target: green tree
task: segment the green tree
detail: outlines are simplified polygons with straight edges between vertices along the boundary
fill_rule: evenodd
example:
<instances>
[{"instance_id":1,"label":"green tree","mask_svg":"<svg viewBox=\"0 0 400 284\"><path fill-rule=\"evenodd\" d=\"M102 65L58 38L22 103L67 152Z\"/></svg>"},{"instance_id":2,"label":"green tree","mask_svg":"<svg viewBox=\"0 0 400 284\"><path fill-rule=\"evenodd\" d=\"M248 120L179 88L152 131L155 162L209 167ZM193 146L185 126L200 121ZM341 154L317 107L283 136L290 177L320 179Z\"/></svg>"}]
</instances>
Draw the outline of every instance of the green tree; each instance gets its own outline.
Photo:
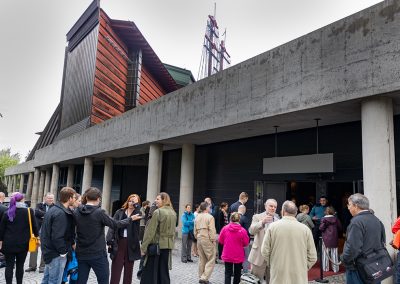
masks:
<instances>
[{"instance_id":1,"label":"green tree","mask_svg":"<svg viewBox=\"0 0 400 284\"><path fill-rule=\"evenodd\" d=\"M5 169L16 165L19 163L20 159L20 155L19 153L13 154L11 154L11 148L6 148L8 149L4 149L0 150L0 188L4 188L5 187L4 180Z\"/></svg>"}]
</instances>

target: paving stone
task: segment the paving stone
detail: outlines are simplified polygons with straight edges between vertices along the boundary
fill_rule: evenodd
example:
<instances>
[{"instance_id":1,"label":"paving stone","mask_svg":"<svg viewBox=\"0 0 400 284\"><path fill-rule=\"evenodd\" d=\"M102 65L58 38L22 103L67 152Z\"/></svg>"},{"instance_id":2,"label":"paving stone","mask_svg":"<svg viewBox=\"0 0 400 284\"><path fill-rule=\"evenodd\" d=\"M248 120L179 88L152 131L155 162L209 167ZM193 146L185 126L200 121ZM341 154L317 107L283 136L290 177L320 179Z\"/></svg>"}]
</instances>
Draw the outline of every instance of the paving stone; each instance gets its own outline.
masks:
<instances>
[{"instance_id":1,"label":"paving stone","mask_svg":"<svg viewBox=\"0 0 400 284\"><path fill-rule=\"evenodd\" d=\"M177 239L175 248L172 253L173 268L170 272L171 284L187 284L198 283L198 263L199 259L197 257L193 257L193 263L182 263L180 260L180 247L181 243ZM210 281L213 284L224 284L224 264L216 264L212 275ZM24 273L24 284L40 284L43 276L43 273L36 272ZM328 277L324 278L328 279L330 284L340 284L345 283L344 274ZM134 271L133 273L134 277L132 283L134 284L138 284L141 282L136 277L137 269L138 271L139 261L136 261L134 265ZM93 271L91 271L88 282L90 284L96 284L97 282ZM0 271L0 283L5 283L4 278L4 267ZM29 258L29 254L26 260L24 269L28 268ZM308 283L317 283L319 282L312 281ZM121 278L121 284L122 282L122 276ZM16 283L14 278L14 283Z\"/></svg>"}]
</instances>

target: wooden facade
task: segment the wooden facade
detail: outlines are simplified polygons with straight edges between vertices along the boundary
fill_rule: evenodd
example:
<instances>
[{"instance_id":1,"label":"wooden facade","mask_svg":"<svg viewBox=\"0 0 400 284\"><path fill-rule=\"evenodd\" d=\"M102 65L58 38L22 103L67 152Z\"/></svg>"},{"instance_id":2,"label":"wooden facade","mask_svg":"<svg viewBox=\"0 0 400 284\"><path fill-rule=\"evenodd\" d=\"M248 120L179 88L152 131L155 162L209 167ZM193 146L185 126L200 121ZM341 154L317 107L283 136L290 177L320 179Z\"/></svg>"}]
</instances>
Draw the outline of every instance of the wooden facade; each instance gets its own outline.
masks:
<instances>
[{"instance_id":1,"label":"wooden facade","mask_svg":"<svg viewBox=\"0 0 400 284\"><path fill-rule=\"evenodd\" d=\"M110 118L120 115L125 111L125 107L127 103L127 88L128 68L129 55L130 50L121 37L116 34L112 27L112 23L104 11L100 10L99 17L99 29L97 46L96 65L90 120L91 125L100 123ZM142 105L159 98L167 93L157 79L146 66L142 63L140 75L140 90L139 95L136 99L136 105Z\"/></svg>"},{"instance_id":2,"label":"wooden facade","mask_svg":"<svg viewBox=\"0 0 400 284\"><path fill-rule=\"evenodd\" d=\"M127 52L128 48L112 29L108 18L103 11L100 11L99 28L97 47L96 66L90 120L91 124L97 124L115 116L121 115L124 111L126 100L126 83L128 71Z\"/></svg>"}]
</instances>

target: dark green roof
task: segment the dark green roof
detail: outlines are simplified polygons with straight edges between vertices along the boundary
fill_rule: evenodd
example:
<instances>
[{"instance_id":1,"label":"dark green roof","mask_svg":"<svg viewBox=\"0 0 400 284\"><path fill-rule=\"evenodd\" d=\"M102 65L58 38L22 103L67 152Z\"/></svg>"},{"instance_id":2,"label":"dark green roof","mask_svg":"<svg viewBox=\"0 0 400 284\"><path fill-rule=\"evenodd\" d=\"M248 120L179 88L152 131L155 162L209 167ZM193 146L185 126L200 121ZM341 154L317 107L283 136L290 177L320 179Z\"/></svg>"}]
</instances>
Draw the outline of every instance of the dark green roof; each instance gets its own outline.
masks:
<instances>
[{"instance_id":1,"label":"dark green roof","mask_svg":"<svg viewBox=\"0 0 400 284\"><path fill-rule=\"evenodd\" d=\"M196 81L195 80L193 76L191 71L181 68L167 64L163 63L167 70L176 82L179 85L183 87L192 83Z\"/></svg>"}]
</instances>

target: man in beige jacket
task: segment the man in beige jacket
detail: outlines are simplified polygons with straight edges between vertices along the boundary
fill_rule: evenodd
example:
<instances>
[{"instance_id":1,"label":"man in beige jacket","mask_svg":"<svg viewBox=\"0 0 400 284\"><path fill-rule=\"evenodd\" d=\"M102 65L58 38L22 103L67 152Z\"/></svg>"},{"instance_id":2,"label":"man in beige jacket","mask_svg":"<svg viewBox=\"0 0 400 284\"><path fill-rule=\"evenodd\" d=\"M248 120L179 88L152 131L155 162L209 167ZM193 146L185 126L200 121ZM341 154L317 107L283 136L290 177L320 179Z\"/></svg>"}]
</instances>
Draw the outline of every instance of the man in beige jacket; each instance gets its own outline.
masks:
<instances>
[{"instance_id":1,"label":"man in beige jacket","mask_svg":"<svg viewBox=\"0 0 400 284\"><path fill-rule=\"evenodd\" d=\"M213 216L209 214L210 210L210 205L206 202L202 202L199 207L200 213L196 216L195 220L194 229L194 234L197 240L197 245L199 256L199 276L200 278L199 283L208 284L215 265L216 251L216 234L215 221Z\"/></svg>"},{"instance_id":2,"label":"man in beige jacket","mask_svg":"<svg viewBox=\"0 0 400 284\"><path fill-rule=\"evenodd\" d=\"M289 283L308 284L308 279L307 271L316 263L317 255L311 231L307 226L297 221L295 217L297 212L297 206L291 201L285 201L282 206L282 219L270 225L267 230L261 248L261 253L270 269L270 283Z\"/></svg>"},{"instance_id":3,"label":"man in beige jacket","mask_svg":"<svg viewBox=\"0 0 400 284\"><path fill-rule=\"evenodd\" d=\"M265 211L262 213L253 215L252 222L249 229L250 234L254 235L254 241L248 258L248 262L251 263L251 273L257 276L263 284L263 279L265 278L268 284L268 274L267 265L262 255L260 249L264 238L265 232L270 224L275 221L279 221L279 216L276 214L277 202L275 199L268 199L265 203Z\"/></svg>"}]
</instances>

